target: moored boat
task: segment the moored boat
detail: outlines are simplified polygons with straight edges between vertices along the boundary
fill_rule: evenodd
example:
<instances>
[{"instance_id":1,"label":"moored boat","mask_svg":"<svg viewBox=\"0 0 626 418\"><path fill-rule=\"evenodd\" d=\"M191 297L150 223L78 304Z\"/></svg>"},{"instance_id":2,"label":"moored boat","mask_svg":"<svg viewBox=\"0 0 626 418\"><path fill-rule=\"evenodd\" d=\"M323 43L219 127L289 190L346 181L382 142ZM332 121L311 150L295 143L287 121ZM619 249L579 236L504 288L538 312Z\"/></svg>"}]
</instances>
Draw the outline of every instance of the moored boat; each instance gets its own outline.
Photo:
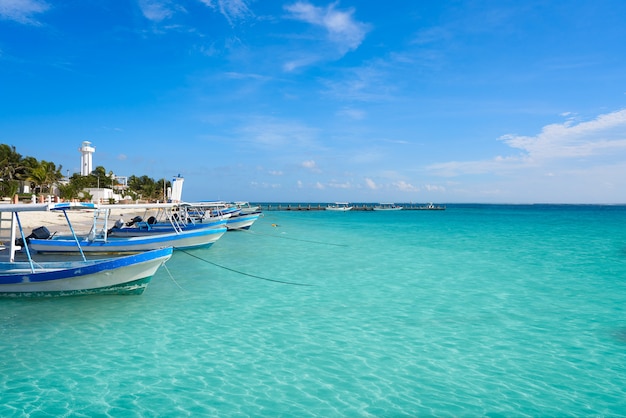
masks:
<instances>
[{"instance_id":1,"label":"moored boat","mask_svg":"<svg viewBox=\"0 0 626 418\"><path fill-rule=\"evenodd\" d=\"M247 211L235 204L219 201L205 201L207 202L188 203L190 210L194 209L198 213L203 213L204 219L209 216L223 218L226 222L226 228L229 230L246 230L250 228L262 214L262 210L249 207ZM238 202L241 204L245 202Z\"/></svg>"},{"instance_id":2,"label":"moored boat","mask_svg":"<svg viewBox=\"0 0 626 418\"><path fill-rule=\"evenodd\" d=\"M48 211L51 207L47 204L0 205L0 212L8 212L12 214L11 221L9 246L4 248L0 265L0 297L27 297L60 296L96 294L141 294L144 290L159 267L172 256L172 247L167 247L120 257L87 260L83 252L78 260L64 257L44 258L39 259L32 254L27 244L28 240L24 233L19 216L19 212L34 211ZM70 229L73 230L69 220L66 216ZM16 243L18 232L20 241Z\"/></svg>"},{"instance_id":3,"label":"moored boat","mask_svg":"<svg viewBox=\"0 0 626 418\"><path fill-rule=\"evenodd\" d=\"M329 205L324 209L331 211L341 211L343 212L352 210L354 208L347 202L335 202L334 204L330 205Z\"/></svg>"},{"instance_id":4,"label":"moored boat","mask_svg":"<svg viewBox=\"0 0 626 418\"><path fill-rule=\"evenodd\" d=\"M261 207L258 205L251 205L249 202L245 201L238 201L234 202L235 207L239 208L241 213L244 214L261 213Z\"/></svg>"},{"instance_id":5,"label":"moored boat","mask_svg":"<svg viewBox=\"0 0 626 418\"><path fill-rule=\"evenodd\" d=\"M248 213L243 213L239 213L231 216L226 220L226 226L228 230L248 230L260 216L262 212Z\"/></svg>"},{"instance_id":6,"label":"moored boat","mask_svg":"<svg viewBox=\"0 0 626 418\"><path fill-rule=\"evenodd\" d=\"M31 238L29 244L32 249L40 253L68 253L80 251L90 253L124 253L150 250L163 247L172 247L176 249L186 249L204 247L211 247L227 230L224 225L199 227L187 227L186 220L172 218L169 226L158 227L152 228L148 221L146 229L135 228L127 235L122 234L123 222L118 222L110 228L109 223L110 211L114 209L119 210L137 210L149 208L173 209L179 205L167 203L168 204L116 205L97 207L94 212L93 224L89 233L80 237L67 235L55 235L45 238ZM69 208L62 205L57 205L51 208L55 210L65 211Z\"/></svg>"}]
</instances>

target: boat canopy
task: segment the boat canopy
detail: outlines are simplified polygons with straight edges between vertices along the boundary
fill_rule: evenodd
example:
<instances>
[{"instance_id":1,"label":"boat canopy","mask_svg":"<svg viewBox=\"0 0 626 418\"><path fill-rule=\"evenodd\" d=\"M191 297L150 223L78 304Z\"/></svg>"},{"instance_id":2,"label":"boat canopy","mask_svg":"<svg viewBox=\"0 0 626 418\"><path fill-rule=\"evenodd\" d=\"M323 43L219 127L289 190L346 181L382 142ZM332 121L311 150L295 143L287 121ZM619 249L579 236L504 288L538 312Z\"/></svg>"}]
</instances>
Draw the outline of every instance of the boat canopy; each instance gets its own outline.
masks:
<instances>
[{"instance_id":1,"label":"boat canopy","mask_svg":"<svg viewBox=\"0 0 626 418\"><path fill-rule=\"evenodd\" d=\"M46 203L42 204L35 204L29 203L31 204L0 204L0 212L22 212L45 211L50 211L51 205Z\"/></svg>"}]
</instances>

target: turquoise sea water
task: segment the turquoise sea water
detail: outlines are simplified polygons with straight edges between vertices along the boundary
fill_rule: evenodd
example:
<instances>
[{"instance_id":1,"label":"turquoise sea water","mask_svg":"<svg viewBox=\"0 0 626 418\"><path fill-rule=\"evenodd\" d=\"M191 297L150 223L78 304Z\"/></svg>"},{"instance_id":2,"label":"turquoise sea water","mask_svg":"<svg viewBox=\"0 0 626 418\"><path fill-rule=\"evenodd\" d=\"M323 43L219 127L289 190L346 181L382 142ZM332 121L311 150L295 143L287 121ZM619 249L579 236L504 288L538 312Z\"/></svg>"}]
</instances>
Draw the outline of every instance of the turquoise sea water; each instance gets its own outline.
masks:
<instances>
[{"instance_id":1,"label":"turquoise sea water","mask_svg":"<svg viewBox=\"0 0 626 418\"><path fill-rule=\"evenodd\" d=\"M442 211L358 212L268 212L247 232L229 232L210 249L176 253L141 296L99 296L30 300L0 300L0 416L298 416L302 417L503 416L626 416L626 207L588 206L519 206L457 205Z\"/></svg>"}]
</instances>

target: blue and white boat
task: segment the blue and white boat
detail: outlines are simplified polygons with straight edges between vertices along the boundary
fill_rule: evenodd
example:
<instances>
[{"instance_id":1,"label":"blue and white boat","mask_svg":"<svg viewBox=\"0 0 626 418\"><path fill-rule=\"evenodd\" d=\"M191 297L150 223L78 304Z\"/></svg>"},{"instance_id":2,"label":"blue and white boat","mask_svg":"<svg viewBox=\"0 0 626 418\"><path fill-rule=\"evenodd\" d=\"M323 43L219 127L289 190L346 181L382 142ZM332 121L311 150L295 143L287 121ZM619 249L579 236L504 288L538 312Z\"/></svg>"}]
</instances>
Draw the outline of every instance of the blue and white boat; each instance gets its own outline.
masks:
<instances>
[{"instance_id":1,"label":"blue and white boat","mask_svg":"<svg viewBox=\"0 0 626 418\"><path fill-rule=\"evenodd\" d=\"M210 229L222 229L226 227L226 218L218 216L211 216L207 213L186 203L182 203L175 205L166 204L156 205L141 205L147 207L142 216L137 216L128 222L119 219L113 227L108 230L108 237L133 237L167 233L178 231L209 228ZM136 208L140 205L116 205L109 207L110 211L114 209L119 210L127 208ZM110 213L104 215L108 218L111 217Z\"/></svg>"},{"instance_id":2,"label":"blue and white boat","mask_svg":"<svg viewBox=\"0 0 626 418\"><path fill-rule=\"evenodd\" d=\"M245 213L239 212L232 215L227 219L226 227L230 230L248 230L261 215L261 212L251 213Z\"/></svg>"},{"instance_id":3,"label":"blue and white boat","mask_svg":"<svg viewBox=\"0 0 626 418\"><path fill-rule=\"evenodd\" d=\"M172 222L169 227L152 231L146 228L142 233L140 228L136 228L131 236L116 236L109 233L116 228L122 229L118 219L118 225L109 226L109 220L112 210L137 211L143 209L167 209L173 212L179 205L172 203L164 203L160 204L114 205L103 205L94 208L93 224L89 233L78 238L70 235L58 235L54 234L47 238L30 238L30 247L39 253L68 253L80 251L88 253L119 253L145 251L163 247L172 247L176 249L185 249L205 247L211 247L227 230L225 226L185 228L183 222ZM68 208L62 205L55 205L52 210L66 211Z\"/></svg>"},{"instance_id":4,"label":"blue and white boat","mask_svg":"<svg viewBox=\"0 0 626 418\"><path fill-rule=\"evenodd\" d=\"M0 213L11 213L9 245L0 250L0 297L40 297L97 294L141 294L147 286L154 274L172 255L172 247L167 247L145 252L113 258L95 259L87 259L81 250L79 259L72 260L67 257L39 258L31 252L28 245L23 245L29 238L25 236L18 213L30 211L50 211L50 204L8 204L0 206ZM69 227L73 231L71 224L66 216Z\"/></svg>"},{"instance_id":5,"label":"blue and white boat","mask_svg":"<svg viewBox=\"0 0 626 418\"><path fill-rule=\"evenodd\" d=\"M263 214L259 207L255 208L246 202L240 202L230 203L217 201L215 202L209 202L193 203L190 205L200 207L206 210L214 216L220 216L226 218L226 227L229 231L248 230L257 220Z\"/></svg>"},{"instance_id":6,"label":"blue and white boat","mask_svg":"<svg viewBox=\"0 0 626 418\"><path fill-rule=\"evenodd\" d=\"M235 207L239 208L242 214L262 213L261 207L258 205L253 205L246 201L237 201L233 203Z\"/></svg>"},{"instance_id":7,"label":"blue and white boat","mask_svg":"<svg viewBox=\"0 0 626 418\"><path fill-rule=\"evenodd\" d=\"M324 209L331 211L339 211L344 212L352 210L354 208L347 202L336 202L333 204L329 205Z\"/></svg>"},{"instance_id":8,"label":"blue and white boat","mask_svg":"<svg viewBox=\"0 0 626 418\"><path fill-rule=\"evenodd\" d=\"M194 209L199 213L203 213L207 216L222 218L226 220L226 228L229 230L246 230L250 228L262 214L261 208L255 209L251 207L246 209L242 206L244 202L237 202L241 205L218 201L208 201L206 202L188 203L189 207Z\"/></svg>"}]
</instances>

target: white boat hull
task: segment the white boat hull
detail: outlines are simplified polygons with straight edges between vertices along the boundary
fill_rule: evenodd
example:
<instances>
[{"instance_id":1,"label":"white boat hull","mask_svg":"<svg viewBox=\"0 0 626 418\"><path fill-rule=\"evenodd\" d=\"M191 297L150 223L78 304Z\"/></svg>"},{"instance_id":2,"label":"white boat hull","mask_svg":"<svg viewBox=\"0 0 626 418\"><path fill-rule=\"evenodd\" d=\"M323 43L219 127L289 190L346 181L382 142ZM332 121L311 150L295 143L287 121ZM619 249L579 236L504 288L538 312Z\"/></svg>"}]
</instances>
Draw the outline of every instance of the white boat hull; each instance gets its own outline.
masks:
<instances>
[{"instance_id":1,"label":"white boat hull","mask_svg":"<svg viewBox=\"0 0 626 418\"><path fill-rule=\"evenodd\" d=\"M73 262L69 261L45 262L36 263L34 273L30 268L30 263L24 262L0 263L0 297L32 297L98 294L141 294L144 290L159 267L171 257L172 251L171 247L158 250L116 258Z\"/></svg>"},{"instance_id":2,"label":"white boat hull","mask_svg":"<svg viewBox=\"0 0 626 418\"><path fill-rule=\"evenodd\" d=\"M187 230L178 233L150 234L138 237L110 237L105 240L91 240L85 239L79 240L81 249L85 253L119 253L145 251L165 247L172 247L176 249L186 249L212 246L227 230L224 226L220 228L206 228ZM31 239L29 247L39 253L62 252L79 252L79 247L71 237L55 237L51 239Z\"/></svg>"},{"instance_id":3,"label":"white boat hull","mask_svg":"<svg viewBox=\"0 0 626 418\"><path fill-rule=\"evenodd\" d=\"M232 216L227 220L226 227L230 230L245 230L249 229L252 225L259 217L261 213L256 213L252 214L241 214L236 216Z\"/></svg>"},{"instance_id":4,"label":"white boat hull","mask_svg":"<svg viewBox=\"0 0 626 418\"><path fill-rule=\"evenodd\" d=\"M345 202L335 202L335 204L333 205L329 205L324 209L331 211L337 211L344 212L349 211L353 209L353 206L350 206L349 203Z\"/></svg>"}]
</instances>

